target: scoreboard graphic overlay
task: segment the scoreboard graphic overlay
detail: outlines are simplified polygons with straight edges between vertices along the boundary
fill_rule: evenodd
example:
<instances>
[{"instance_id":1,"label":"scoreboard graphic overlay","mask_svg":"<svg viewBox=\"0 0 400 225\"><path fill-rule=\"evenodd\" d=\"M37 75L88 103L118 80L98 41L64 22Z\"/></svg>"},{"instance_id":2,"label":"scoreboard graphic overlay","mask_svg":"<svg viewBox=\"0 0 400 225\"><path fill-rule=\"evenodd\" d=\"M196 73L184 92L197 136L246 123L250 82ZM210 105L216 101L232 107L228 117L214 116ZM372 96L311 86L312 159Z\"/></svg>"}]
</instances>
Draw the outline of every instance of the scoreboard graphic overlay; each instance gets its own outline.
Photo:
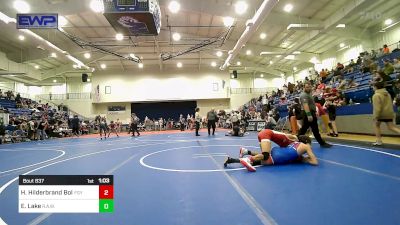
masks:
<instances>
[{"instance_id":1,"label":"scoreboard graphic overlay","mask_svg":"<svg viewBox=\"0 0 400 225\"><path fill-rule=\"evenodd\" d=\"M112 213L114 210L114 198L113 175L19 175L19 203L18 205L20 213Z\"/></svg>"}]
</instances>

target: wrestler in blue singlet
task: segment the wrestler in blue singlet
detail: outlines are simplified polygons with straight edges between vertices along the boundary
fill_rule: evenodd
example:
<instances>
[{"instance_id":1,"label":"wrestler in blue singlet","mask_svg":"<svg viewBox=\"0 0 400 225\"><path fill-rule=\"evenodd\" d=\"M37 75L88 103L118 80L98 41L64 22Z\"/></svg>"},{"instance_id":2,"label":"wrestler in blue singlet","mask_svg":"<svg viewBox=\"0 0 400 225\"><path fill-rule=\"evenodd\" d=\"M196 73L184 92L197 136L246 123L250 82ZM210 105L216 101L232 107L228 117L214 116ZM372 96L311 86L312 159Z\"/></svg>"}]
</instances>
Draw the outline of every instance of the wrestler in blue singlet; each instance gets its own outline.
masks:
<instances>
[{"instance_id":1,"label":"wrestler in blue singlet","mask_svg":"<svg viewBox=\"0 0 400 225\"><path fill-rule=\"evenodd\" d=\"M298 142L294 142L286 147L279 147L279 146L271 148L271 154L270 156L274 165L281 164L287 164L298 160L300 157L298 154L297 150L298 146L302 143Z\"/></svg>"}]
</instances>

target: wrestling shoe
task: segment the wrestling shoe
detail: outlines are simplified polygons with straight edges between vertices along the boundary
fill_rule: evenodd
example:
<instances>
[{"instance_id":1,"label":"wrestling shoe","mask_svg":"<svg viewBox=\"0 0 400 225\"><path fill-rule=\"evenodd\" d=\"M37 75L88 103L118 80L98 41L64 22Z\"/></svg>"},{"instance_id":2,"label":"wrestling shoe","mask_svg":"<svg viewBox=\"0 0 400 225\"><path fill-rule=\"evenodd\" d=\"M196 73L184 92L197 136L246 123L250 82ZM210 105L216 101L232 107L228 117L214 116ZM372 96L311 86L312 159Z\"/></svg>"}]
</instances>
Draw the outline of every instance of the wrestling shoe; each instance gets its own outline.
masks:
<instances>
[{"instance_id":1,"label":"wrestling shoe","mask_svg":"<svg viewBox=\"0 0 400 225\"><path fill-rule=\"evenodd\" d=\"M224 165L225 169L226 168L228 164L232 163L232 161L230 157L229 157L225 160Z\"/></svg>"},{"instance_id":2,"label":"wrestling shoe","mask_svg":"<svg viewBox=\"0 0 400 225\"><path fill-rule=\"evenodd\" d=\"M239 154L239 158L243 158L244 156L248 154L248 150L245 148L241 147L240 150Z\"/></svg>"},{"instance_id":3,"label":"wrestling shoe","mask_svg":"<svg viewBox=\"0 0 400 225\"><path fill-rule=\"evenodd\" d=\"M240 158L240 163L247 168L247 170L251 172L255 172L256 170L256 168L254 166L253 167L249 158Z\"/></svg>"},{"instance_id":4,"label":"wrestling shoe","mask_svg":"<svg viewBox=\"0 0 400 225\"><path fill-rule=\"evenodd\" d=\"M378 141L374 143L371 144L374 146L381 146L384 144L382 142L378 142Z\"/></svg>"}]
</instances>

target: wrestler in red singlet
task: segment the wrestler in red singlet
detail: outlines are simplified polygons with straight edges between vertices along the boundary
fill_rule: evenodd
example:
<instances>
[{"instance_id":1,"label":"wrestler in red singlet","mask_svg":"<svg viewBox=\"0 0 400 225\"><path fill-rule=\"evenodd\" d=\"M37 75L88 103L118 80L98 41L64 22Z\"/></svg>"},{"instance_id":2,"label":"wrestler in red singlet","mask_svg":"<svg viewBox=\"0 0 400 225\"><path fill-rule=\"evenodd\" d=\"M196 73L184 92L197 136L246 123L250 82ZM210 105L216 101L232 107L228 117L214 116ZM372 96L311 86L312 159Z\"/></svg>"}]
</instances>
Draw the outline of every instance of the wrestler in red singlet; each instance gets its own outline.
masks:
<instances>
[{"instance_id":1,"label":"wrestler in red singlet","mask_svg":"<svg viewBox=\"0 0 400 225\"><path fill-rule=\"evenodd\" d=\"M286 134L268 129L263 129L265 130L260 131L258 135L258 139L260 143L263 139L267 139L270 140L275 143L281 147L285 147L294 142L294 140L290 140L286 135Z\"/></svg>"}]
</instances>

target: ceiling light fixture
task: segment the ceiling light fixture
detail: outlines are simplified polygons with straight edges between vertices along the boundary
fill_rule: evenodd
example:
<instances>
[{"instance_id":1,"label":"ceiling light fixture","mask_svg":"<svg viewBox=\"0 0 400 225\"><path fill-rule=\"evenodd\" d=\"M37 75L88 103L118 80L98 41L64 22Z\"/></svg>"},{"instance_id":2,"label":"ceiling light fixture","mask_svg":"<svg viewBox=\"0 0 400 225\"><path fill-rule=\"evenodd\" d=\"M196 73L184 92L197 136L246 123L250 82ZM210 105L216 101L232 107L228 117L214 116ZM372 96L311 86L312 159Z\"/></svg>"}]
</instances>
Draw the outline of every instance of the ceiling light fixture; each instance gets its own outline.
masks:
<instances>
[{"instance_id":1,"label":"ceiling light fixture","mask_svg":"<svg viewBox=\"0 0 400 225\"><path fill-rule=\"evenodd\" d=\"M20 0L16 0L15 2L14 0L13 6L15 10L19 13L26 13L30 12L30 6L27 2Z\"/></svg>"},{"instance_id":2,"label":"ceiling light fixture","mask_svg":"<svg viewBox=\"0 0 400 225\"><path fill-rule=\"evenodd\" d=\"M297 67L293 67L293 70L296 71L297 69Z\"/></svg>"},{"instance_id":3,"label":"ceiling light fixture","mask_svg":"<svg viewBox=\"0 0 400 225\"><path fill-rule=\"evenodd\" d=\"M261 74L260 77L263 78L264 76L264 74Z\"/></svg>"},{"instance_id":4,"label":"ceiling light fixture","mask_svg":"<svg viewBox=\"0 0 400 225\"><path fill-rule=\"evenodd\" d=\"M87 59L91 58L91 54L89 53L84 53L84 57Z\"/></svg>"},{"instance_id":5,"label":"ceiling light fixture","mask_svg":"<svg viewBox=\"0 0 400 225\"><path fill-rule=\"evenodd\" d=\"M266 33L261 33L260 35L260 39L265 39L267 37Z\"/></svg>"},{"instance_id":6,"label":"ceiling light fixture","mask_svg":"<svg viewBox=\"0 0 400 225\"><path fill-rule=\"evenodd\" d=\"M106 67L106 64L102 64L99 66L103 69L106 69L107 65Z\"/></svg>"},{"instance_id":7,"label":"ceiling light fixture","mask_svg":"<svg viewBox=\"0 0 400 225\"><path fill-rule=\"evenodd\" d=\"M295 55L288 55L284 58L290 60L294 60L295 59Z\"/></svg>"},{"instance_id":8,"label":"ceiling light fixture","mask_svg":"<svg viewBox=\"0 0 400 225\"><path fill-rule=\"evenodd\" d=\"M347 26L344 24L339 24L335 27L338 28L345 28Z\"/></svg>"},{"instance_id":9,"label":"ceiling light fixture","mask_svg":"<svg viewBox=\"0 0 400 225\"><path fill-rule=\"evenodd\" d=\"M293 5L291 4L286 4L284 7L284 11L289 13L290 12L292 11L293 7Z\"/></svg>"},{"instance_id":10,"label":"ceiling light fixture","mask_svg":"<svg viewBox=\"0 0 400 225\"><path fill-rule=\"evenodd\" d=\"M175 41L179 41L181 39L181 35L178 33L174 33L172 36L173 40Z\"/></svg>"},{"instance_id":11,"label":"ceiling light fixture","mask_svg":"<svg viewBox=\"0 0 400 225\"><path fill-rule=\"evenodd\" d=\"M23 35L19 35L18 38L18 39L22 41L26 39L25 38Z\"/></svg>"},{"instance_id":12,"label":"ceiling light fixture","mask_svg":"<svg viewBox=\"0 0 400 225\"><path fill-rule=\"evenodd\" d=\"M217 65L217 63L215 62L211 62L211 66L214 67L218 66Z\"/></svg>"},{"instance_id":13,"label":"ceiling light fixture","mask_svg":"<svg viewBox=\"0 0 400 225\"><path fill-rule=\"evenodd\" d=\"M237 66L241 66L241 62L239 60L236 64Z\"/></svg>"},{"instance_id":14,"label":"ceiling light fixture","mask_svg":"<svg viewBox=\"0 0 400 225\"><path fill-rule=\"evenodd\" d=\"M235 12L240 15L244 14L247 11L248 5L245 1L238 1L235 5Z\"/></svg>"},{"instance_id":15,"label":"ceiling light fixture","mask_svg":"<svg viewBox=\"0 0 400 225\"><path fill-rule=\"evenodd\" d=\"M217 51L216 54L218 57L222 57L223 56L223 52L221 51Z\"/></svg>"},{"instance_id":16,"label":"ceiling light fixture","mask_svg":"<svg viewBox=\"0 0 400 225\"><path fill-rule=\"evenodd\" d=\"M35 69L39 69L41 67L39 65L35 65L34 67Z\"/></svg>"},{"instance_id":17,"label":"ceiling light fixture","mask_svg":"<svg viewBox=\"0 0 400 225\"><path fill-rule=\"evenodd\" d=\"M178 62L177 65L178 68L181 68L183 66L181 62Z\"/></svg>"},{"instance_id":18,"label":"ceiling light fixture","mask_svg":"<svg viewBox=\"0 0 400 225\"><path fill-rule=\"evenodd\" d=\"M175 13L179 12L180 8L180 4L176 1L171 1L168 6L168 10L169 9L171 13Z\"/></svg>"},{"instance_id":19,"label":"ceiling light fixture","mask_svg":"<svg viewBox=\"0 0 400 225\"><path fill-rule=\"evenodd\" d=\"M251 50L247 50L246 53L246 55L251 55L252 54Z\"/></svg>"},{"instance_id":20,"label":"ceiling light fixture","mask_svg":"<svg viewBox=\"0 0 400 225\"><path fill-rule=\"evenodd\" d=\"M97 13L101 13L104 12L104 5L102 0L92 0L90 3L90 7L93 11Z\"/></svg>"},{"instance_id":21,"label":"ceiling light fixture","mask_svg":"<svg viewBox=\"0 0 400 225\"><path fill-rule=\"evenodd\" d=\"M50 57L55 58L57 58L57 54L54 52L52 53L51 53Z\"/></svg>"},{"instance_id":22,"label":"ceiling light fixture","mask_svg":"<svg viewBox=\"0 0 400 225\"><path fill-rule=\"evenodd\" d=\"M141 70L144 66L143 63L139 63L138 66Z\"/></svg>"},{"instance_id":23,"label":"ceiling light fixture","mask_svg":"<svg viewBox=\"0 0 400 225\"><path fill-rule=\"evenodd\" d=\"M394 22L393 21L392 19L386 19L384 23L386 24L384 25L390 25Z\"/></svg>"},{"instance_id":24,"label":"ceiling light fixture","mask_svg":"<svg viewBox=\"0 0 400 225\"><path fill-rule=\"evenodd\" d=\"M53 83L56 83L57 81L58 80L53 80Z\"/></svg>"},{"instance_id":25,"label":"ceiling light fixture","mask_svg":"<svg viewBox=\"0 0 400 225\"><path fill-rule=\"evenodd\" d=\"M269 64L272 65L273 63L273 61L269 61Z\"/></svg>"},{"instance_id":26,"label":"ceiling light fixture","mask_svg":"<svg viewBox=\"0 0 400 225\"><path fill-rule=\"evenodd\" d=\"M224 26L229 27L231 27L232 26L234 22L234 18L227 16L229 17L223 17L223 20Z\"/></svg>"},{"instance_id":27,"label":"ceiling light fixture","mask_svg":"<svg viewBox=\"0 0 400 225\"><path fill-rule=\"evenodd\" d=\"M340 49L341 48L345 47L345 44L344 43L340 43L339 47L340 45Z\"/></svg>"},{"instance_id":28,"label":"ceiling light fixture","mask_svg":"<svg viewBox=\"0 0 400 225\"><path fill-rule=\"evenodd\" d=\"M115 37L116 39L116 40L120 41L124 39L124 38L123 34L119 33L117 33Z\"/></svg>"}]
</instances>

